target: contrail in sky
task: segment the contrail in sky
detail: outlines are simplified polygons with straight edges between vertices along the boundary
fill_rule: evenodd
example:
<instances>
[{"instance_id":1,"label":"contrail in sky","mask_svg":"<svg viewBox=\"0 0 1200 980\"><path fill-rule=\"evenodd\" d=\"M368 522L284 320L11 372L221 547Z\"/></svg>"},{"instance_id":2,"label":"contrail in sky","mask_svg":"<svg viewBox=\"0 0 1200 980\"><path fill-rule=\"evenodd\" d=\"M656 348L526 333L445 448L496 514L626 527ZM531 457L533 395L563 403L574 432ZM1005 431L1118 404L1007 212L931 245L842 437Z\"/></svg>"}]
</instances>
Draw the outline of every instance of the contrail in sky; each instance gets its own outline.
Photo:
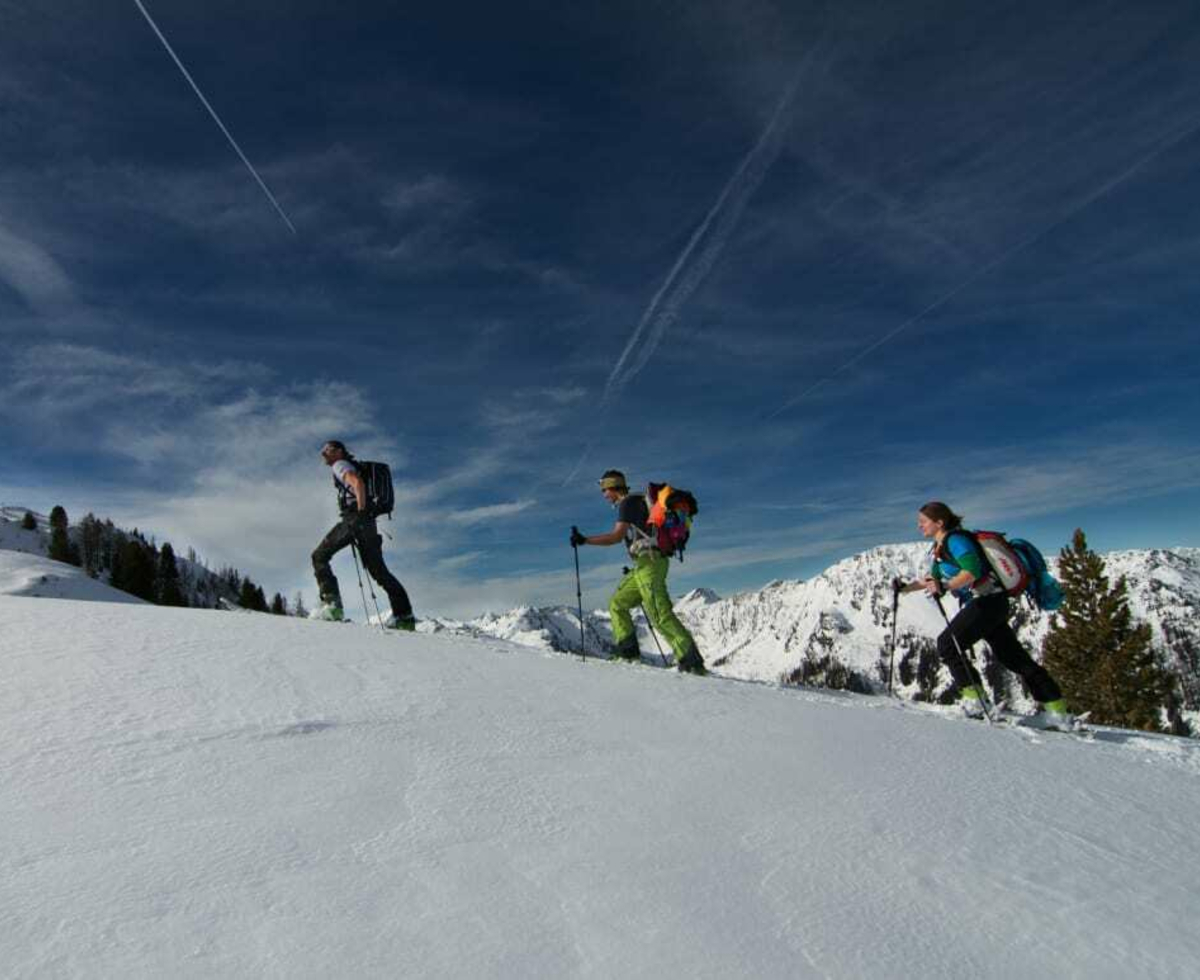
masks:
<instances>
[{"instance_id":1,"label":"contrail in sky","mask_svg":"<svg viewBox=\"0 0 1200 980\"><path fill-rule=\"evenodd\" d=\"M601 397L601 407L607 405L649 362L670 326L677 320L682 307L714 266L747 206L781 152L790 109L809 63L807 58L805 64L785 89L759 139L743 159L690 239L646 309L610 374ZM573 479L590 452L590 443L566 478L564 485Z\"/></svg>"},{"instance_id":2,"label":"contrail in sky","mask_svg":"<svg viewBox=\"0 0 1200 980\"><path fill-rule=\"evenodd\" d=\"M1106 182L1059 217L980 267L952 289L915 315L888 332L837 368L833 372L802 391L765 417L765 422L774 419L893 339L898 335L944 305L963 290L1020 252L1036 243L1122 184L1163 153L1182 142L1200 129L1200 119L1175 135L1168 138L1125 170Z\"/></svg>"},{"instance_id":3,"label":"contrail in sky","mask_svg":"<svg viewBox=\"0 0 1200 980\"><path fill-rule=\"evenodd\" d=\"M677 319L680 309L711 270L751 199L779 155L786 126L787 113L799 87L800 75L796 76L785 90L758 141L744 158L691 238L647 308L609 376L602 397L602 404L606 403L642 370L657 349L666 331Z\"/></svg>"},{"instance_id":4,"label":"contrail in sky","mask_svg":"<svg viewBox=\"0 0 1200 980\"><path fill-rule=\"evenodd\" d=\"M210 104L141 1L134 0L134 2L185 78L269 200L289 229L295 236L298 232L274 196Z\"/></svg>"}]
</instances>

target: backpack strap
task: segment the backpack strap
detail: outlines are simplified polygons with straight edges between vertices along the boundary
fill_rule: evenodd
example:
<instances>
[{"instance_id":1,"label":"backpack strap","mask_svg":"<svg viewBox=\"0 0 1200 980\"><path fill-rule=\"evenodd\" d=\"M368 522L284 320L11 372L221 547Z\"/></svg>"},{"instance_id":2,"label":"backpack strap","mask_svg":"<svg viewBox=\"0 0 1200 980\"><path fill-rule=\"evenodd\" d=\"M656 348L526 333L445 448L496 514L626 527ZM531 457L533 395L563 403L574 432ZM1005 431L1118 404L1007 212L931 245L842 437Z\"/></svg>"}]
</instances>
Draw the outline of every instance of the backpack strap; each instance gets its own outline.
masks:
<instances>
[{"instance_id":1,"label":"backpack strap","mask_svg":"<svg viewBox=\"0 0 1200 980\"><path fill-rule=\"evenodd\" d=\"M354 494L347 485L338 480L336 473L331 475L338 497L339 511L345 513L356 501ZM358 465L357 460L347 454L346 461L349 462L361 479L362 473Z\"/></svg>"},{"instance_id":2,"label":"backpack strap","mask_svg":"<svg viewBox=\"0 0 1200 980\"><path fill-rule=\"evenodd\" d=\"M943 541L940 551L944 552L945 559L961 569L962 568L950 553L946 544L952 535L957 534L961 535L968 539L981 560L983 572L972 585L972 589L989 579L1003 590L1002 581L996 571L986 551L980 543L973 531L960 527L948 532Z\"/></svg>"}]
</instances>

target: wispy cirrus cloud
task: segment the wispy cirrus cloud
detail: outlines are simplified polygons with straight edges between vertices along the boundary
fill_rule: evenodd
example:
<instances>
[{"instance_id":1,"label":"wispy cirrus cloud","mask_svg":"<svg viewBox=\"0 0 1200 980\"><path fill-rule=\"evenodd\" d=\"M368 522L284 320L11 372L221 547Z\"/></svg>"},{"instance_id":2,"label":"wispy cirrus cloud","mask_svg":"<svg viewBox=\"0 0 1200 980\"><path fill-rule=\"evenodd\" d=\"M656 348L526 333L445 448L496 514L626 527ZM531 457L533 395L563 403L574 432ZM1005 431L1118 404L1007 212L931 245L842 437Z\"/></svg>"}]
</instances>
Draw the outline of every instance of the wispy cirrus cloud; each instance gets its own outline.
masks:
<instances>
[{"instance_id":1,"label":"wispy cirrus cloud","mask_svg":"<svg viewBox=\"0 0 1200 980\"><path fill-rule=\"evenodd\" d=\"M683 306L711 270L737 225L747 205L782 150L791 107L801 82L803 70L788 83L754 146L742 160L693 234L644 312L608 377L601 399L606 404L639 373L653 356L668 328L676 321Z\"/></svg>"},{"instance_id":2,"label":"wispy cirrus cloud","mask_svg":"<svg viewBox=\"0 0 1200 980\"><path fill-rule=\"evenodd\" d=\"M30 309L39 314L53 316L62 313L74 306L76 302L75 288L62 265L44 248L33 241L14 232L0 222L0 280L16 292Z\"/></svg>"},{"instance_id":3,"label":"wispy cirrus cloud","mask_svg":"<svg viewBox=\"0 0 1200 980\"><path fill-rule=\"evenodd\" d=\"M176 407L222 390L223 386L268 381L273 373L264 366L242 362L200 362L189 365L162 361L90 345L71 343L45 343L15 349L0 402L0 412L53 427L68 423L86 429L90 421L107 422L135 410L140 420L153 422L154 414L147 418L145 402L158 402L165 416Z\"/></svg>"},{"instance_id":4,"label":"wispy cirrus cloud","mask_svg":"<svg viewBox=\"0 0 1200 980\"><path fill-rule=\"evenodd\" d=\"M524 499L515 501L489 505L462 510L452 511L445 515L445 519L454 524L468 526L507 518L527 511L537 505L537 501L533 499Z\"/></svg>"}]
</instances>

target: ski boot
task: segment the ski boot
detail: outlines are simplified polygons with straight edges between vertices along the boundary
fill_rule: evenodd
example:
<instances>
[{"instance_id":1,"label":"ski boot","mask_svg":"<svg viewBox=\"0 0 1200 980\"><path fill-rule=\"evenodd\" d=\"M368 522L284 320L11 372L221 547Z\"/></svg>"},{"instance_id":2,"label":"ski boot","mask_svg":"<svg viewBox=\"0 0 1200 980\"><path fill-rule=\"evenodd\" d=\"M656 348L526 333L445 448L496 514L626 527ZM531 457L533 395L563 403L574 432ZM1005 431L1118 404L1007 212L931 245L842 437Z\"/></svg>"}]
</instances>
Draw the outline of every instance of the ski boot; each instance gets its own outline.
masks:
<instances>
[{"instance_id":1,"label":"ski boot","mask_svg":"<svg viewBox=\"0 0 1200 980\"><path fill-rule=\"evenodd\" d=\"M617 644L611 655L611 659L624 661L632 663L636 663L641 661L641 653L636 638L631 637Z\"/></svg>"},{"instance_id":2,"label":"ski boot","mask_svg":"<svg viewBox=\"0 0 1200 980\"><path fill-rule=\"evenodd\" d=\"M701 676L707 675L707 671L702 657L697 648L693 645L681 656L677 658L677 669L681 672L692 673Z\"/></svg>"},{"instance_id":3,"label":"ski boot","mask_svg":"<svg viewBox=\"0 0 1200 980\"><path fill-rule=\"evenodd\" d=\"M398 631L409 632L415 632L416 628L416 619L411 615L398 618L394 616L389 619L388 628Z\"/></svg>"},{"instance_id":4,"label":"ski boot","mask_svg":"<svg viewBox=\"0 0 1200 980\"><path fill-rule=\"evenodd\" d=\"M1026 723L1032 727L1056 730L1066 732L1074 731L1077 726L1077 719L1067 708L1065 700L1061 698L1053 701L1038 705L1034 713L1029 716Z\"/></svg>"},{"instance_id":5,"label":"ski boot","mask_svg":"<svg viewBox=\"0 0 1200 980\"><path fill-rule=\"evenodd\" d=\"M962 688L959 704L963 714L968 718L974 720L982 720L987 717L981 692L976 686Z\"/></svg>"},{"instance_id":6,"label":"ski boot","mask_svg":"<svg viewBox=\"0 0 1200 980\"><path fill-rule=\"evenodd\" d=\"M345 618L343 609L340 603L334 602L327 602L314 609L310 616L311 619L335 622L344 622Z\"/></svg>"}]
</instances>

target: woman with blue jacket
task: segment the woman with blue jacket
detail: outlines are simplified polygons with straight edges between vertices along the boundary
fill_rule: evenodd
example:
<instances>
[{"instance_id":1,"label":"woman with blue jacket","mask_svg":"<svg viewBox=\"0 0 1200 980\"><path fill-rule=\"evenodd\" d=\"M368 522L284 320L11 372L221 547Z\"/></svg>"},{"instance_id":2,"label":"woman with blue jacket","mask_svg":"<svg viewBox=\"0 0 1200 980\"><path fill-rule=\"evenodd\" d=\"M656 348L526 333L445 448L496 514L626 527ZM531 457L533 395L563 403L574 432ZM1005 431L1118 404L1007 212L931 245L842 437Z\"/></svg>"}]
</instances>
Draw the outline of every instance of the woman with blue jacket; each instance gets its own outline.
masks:
<instances>
[{"instance_id":1,"label":"woman with blue jacket","mask_svg":"<svg viewBox=\"0 0 1200 980\"><path fill-rule=\"evenodd\" d=\"M936 598L949 591L960 599L961 608L937 639L937 650L960 692L962 710L970 717L983 717L982 680L964 653L978 640L986 641L999 663L1021 676L1038 707L1037 722L1045 727L1070 728L1074 723L1057 683L1044 667L1037 663L1021 644L1009 622L1011 613L1007 593L997 578L975 537L963 529L961 517L940 501L932 501L919 509L917 524L924 538L934 541L929 575L923 581L906 586L905 591L923 590Z\"/></svg>"}]
</instances>

